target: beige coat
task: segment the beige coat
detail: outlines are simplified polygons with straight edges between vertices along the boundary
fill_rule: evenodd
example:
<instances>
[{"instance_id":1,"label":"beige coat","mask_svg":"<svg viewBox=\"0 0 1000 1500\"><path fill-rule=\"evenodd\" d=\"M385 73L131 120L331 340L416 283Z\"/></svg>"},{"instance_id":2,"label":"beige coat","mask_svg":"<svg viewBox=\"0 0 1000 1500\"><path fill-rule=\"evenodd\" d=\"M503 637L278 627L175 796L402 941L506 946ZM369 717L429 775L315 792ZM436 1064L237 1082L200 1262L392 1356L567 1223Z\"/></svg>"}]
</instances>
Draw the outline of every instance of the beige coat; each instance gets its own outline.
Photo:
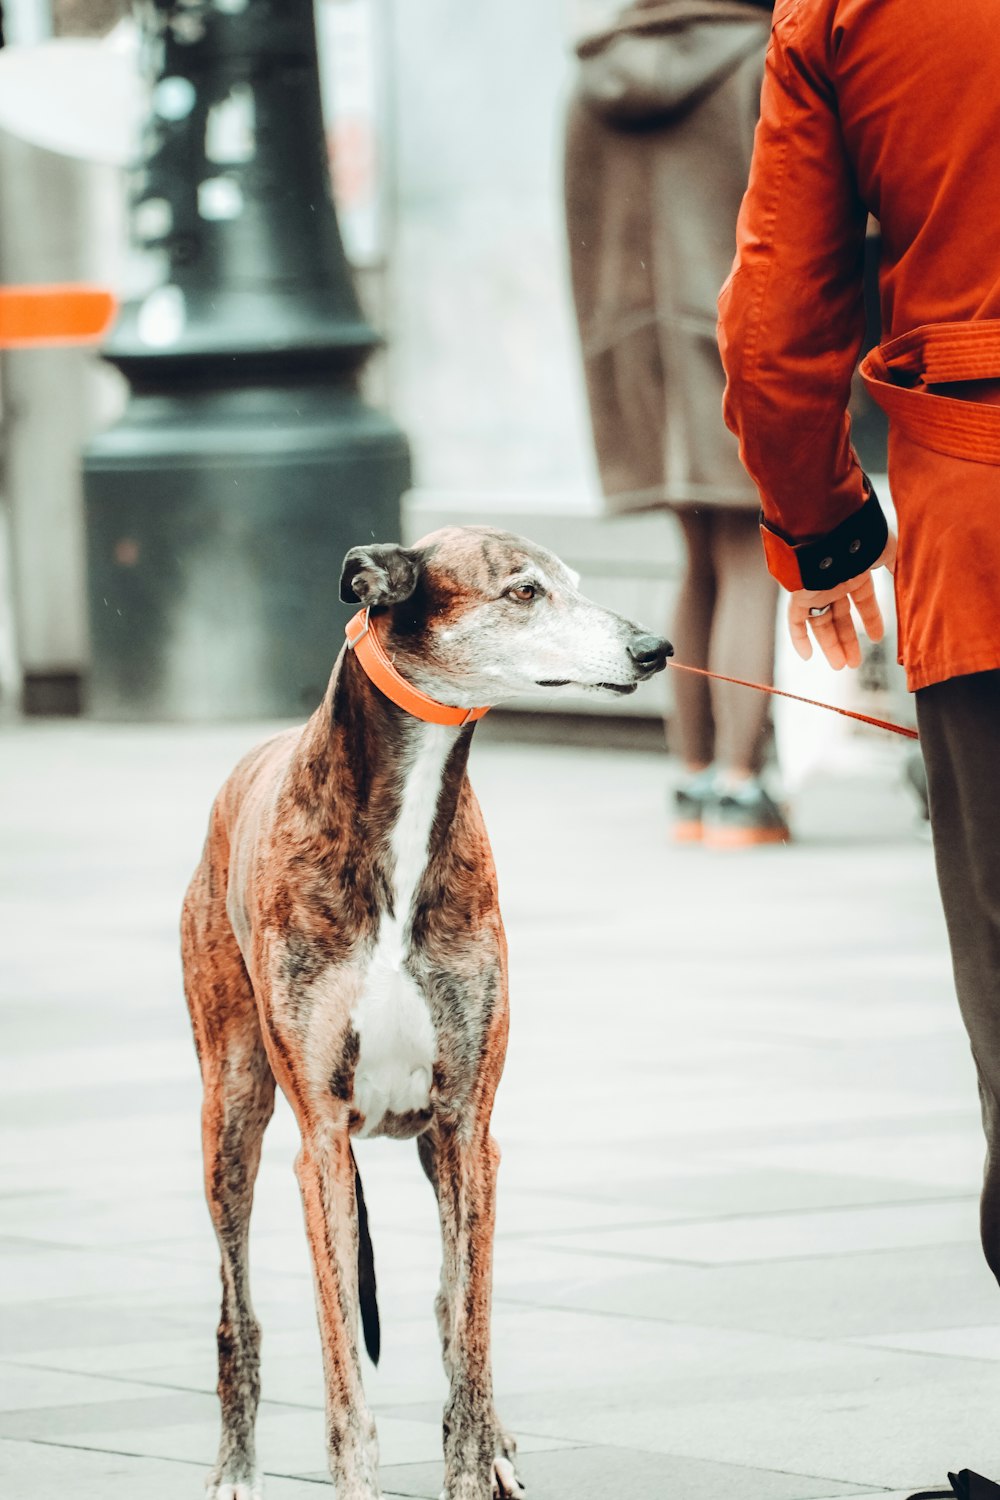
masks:
<instances>
[{"instance_id":1,"label":"beige coat","mask_svg":"<svg viewBox=\"0 0 1000 1500\"><path fill-rule=\"evenodd\" d=\"M674 0L674 4L638 5L620 15L616 27L580 44L580 71L568 115L566 150L566 209L572 279L599 471L609 510L617 513L663 506L719 505L757 508L758 494L740 464L736 443L722 422L723 372L716 345L716 300L734 255L736 218L748 175L770 17L759 7L708 0Z\"/></svg>"}]
</instances>

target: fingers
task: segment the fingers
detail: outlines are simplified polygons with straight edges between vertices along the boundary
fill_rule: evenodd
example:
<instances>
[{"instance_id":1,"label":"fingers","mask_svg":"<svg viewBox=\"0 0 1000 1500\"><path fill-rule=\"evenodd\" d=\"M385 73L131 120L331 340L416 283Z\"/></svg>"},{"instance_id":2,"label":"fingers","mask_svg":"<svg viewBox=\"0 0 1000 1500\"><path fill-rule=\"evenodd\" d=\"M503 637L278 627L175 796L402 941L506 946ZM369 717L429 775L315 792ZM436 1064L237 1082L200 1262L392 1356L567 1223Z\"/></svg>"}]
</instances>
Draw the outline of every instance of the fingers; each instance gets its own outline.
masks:
<instances>
[{"instance_id":1,"label":"fingers","mask_svg":"<svg viewBox=\"0 0 1000 1500\"><path fill-rule=\"evenodd\" d=\"M855 668L860 665L862 657L861 648L851 609L851 596L834 604L832 613L843 665Z\"/></svg>"},{"instance_id":2,"label":"fingers","mask_svg":"<svg viewBox=\"0 0 1000 1500\"><path fill-rule=\"evenodd\" d=\"M812 656L811 632L829 664L836 670L860 665L862 656L859 638L852 612L852 604L868 637L877 642L884 637L885 625L870 570L843 585L837 595L800 590L792 594L788 609L789 634L796 653L805 661ZM825 614L811 614L812 609L825 609Z\"/></svg>"},{"instance_id":3,"label":"fingers","mask_svg":"<svg viewBox=\"0 0 1000 1500\"><path fill-rule=\"evenodd\" d=\"M856 609L867 634L872 641L882 640L884 633L884 622L878 602L872 574L863 575L856 588L852 588L849 596Z\"/></svg>"},{"instance_id":4,"label":"fingers","mask_svg":"<svg viewBox=\"0 0 1000 1500\"><path fill-rule=\"evenodd\" d=\"M846 596L833 602L828 612L822 616L809 618L809 624L819 647L830 666L835 670L842 670L846 665L857 666L860 661L860 648L850 609L850 601Z\"/></svg>"},{"instance_id":5,"label":"fingers","mask_svg":"<svg viewBox=\"0 0 1000 1500\"><path fill-rule=\"evenodd\" d=\"M806 622L807 617L806 608L794 596L789 600L788 613L788 624L791 641L796 652L804 661L812 658L812 647Z\"/></svg>"},{"instance_id":6,"label":"fingers","mask_svg":"<svg viewBox=\"0 0 1000 1500\"><path fill-rule=\"evenodd\" d=\"M826 613L816 616L808 614L810 607L814 607L815 596L803 591L792 596L788 610L789 633L794 649L803 660L809 660L812 655L811 632L828 663L837 671L860 660L860 650L851 617L848 596L830 602Z\"/></svg>"}]
</instances>

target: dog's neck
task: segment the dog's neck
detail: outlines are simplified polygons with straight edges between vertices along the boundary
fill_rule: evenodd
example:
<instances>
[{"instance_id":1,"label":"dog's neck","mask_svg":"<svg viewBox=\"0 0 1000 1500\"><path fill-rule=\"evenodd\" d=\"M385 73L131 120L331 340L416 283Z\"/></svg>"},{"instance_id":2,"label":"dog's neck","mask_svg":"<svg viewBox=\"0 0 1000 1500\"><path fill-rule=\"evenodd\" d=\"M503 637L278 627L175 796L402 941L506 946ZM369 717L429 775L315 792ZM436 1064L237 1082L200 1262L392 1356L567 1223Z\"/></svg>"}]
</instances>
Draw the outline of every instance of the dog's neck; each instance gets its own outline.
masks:
<instances>
[{"instance_id":1,"label":"dog's neck","mask_svg":"<svg viewBox=\"0 0 1000 1500\"><path fill-rule=\"evenodd\" d=\"M311 803L320 818L352 816L363 820L372 832L394 826L399 815L407 782L424 760L439 760L439 785L431 841L433 848L445 837L455 817L463 787L474 724L454 729L423 723L390 701L368 678L351 651L343 651L339 659L322 704L306 727L300 747L297 796L300 806Z\"/></svg>"}]
</instances>

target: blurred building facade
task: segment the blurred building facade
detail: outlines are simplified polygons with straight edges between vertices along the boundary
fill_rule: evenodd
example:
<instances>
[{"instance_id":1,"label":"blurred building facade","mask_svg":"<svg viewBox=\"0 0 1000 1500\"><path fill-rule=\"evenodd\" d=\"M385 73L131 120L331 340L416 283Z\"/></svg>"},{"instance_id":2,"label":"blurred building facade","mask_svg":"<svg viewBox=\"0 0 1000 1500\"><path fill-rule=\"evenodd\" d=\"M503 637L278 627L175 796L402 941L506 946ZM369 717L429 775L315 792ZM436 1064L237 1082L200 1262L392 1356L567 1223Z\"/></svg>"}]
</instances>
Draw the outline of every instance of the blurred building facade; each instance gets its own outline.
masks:
<instances>
[{"instance_id":1,"label":"blurred building facade","mask_svg":"<svg viewBox=\"0 0 1000 1500\"><path fill-rule=\"evenodd\" d=\"M342 224L367 311L387 339L387 351L366 376L367 395L390 407L412 442L416 484L405 505L405 528L410 539L444 521L487 521L530 533L580 567L590 593L659 627L668 611L676 551L671 522L659 515L606 524L600 511L567 286L561 185L563 108L572 65L571 34L578 17L557 0L512 0L503 7L471 8L459 0L316 0ZM65 0L54 18L63 29L105 28L122 6ZM649 698L628 706L653 716L661 706Z\"/></svg>"}]
</instances>

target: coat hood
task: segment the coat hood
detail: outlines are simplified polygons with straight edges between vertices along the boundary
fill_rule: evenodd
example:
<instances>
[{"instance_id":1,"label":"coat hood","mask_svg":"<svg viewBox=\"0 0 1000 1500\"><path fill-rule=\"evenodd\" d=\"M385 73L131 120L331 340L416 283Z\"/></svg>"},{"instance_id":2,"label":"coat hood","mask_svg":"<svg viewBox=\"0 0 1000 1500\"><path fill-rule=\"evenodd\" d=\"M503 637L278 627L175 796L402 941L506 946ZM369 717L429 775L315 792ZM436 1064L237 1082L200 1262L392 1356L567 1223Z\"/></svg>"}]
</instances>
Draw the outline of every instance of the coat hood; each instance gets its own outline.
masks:
<instances>
[{"instance_id":1,"label":"coat hood","mask_svg":"<svg viewBox=\"0 0 1000 1500\"><path fill-rule=\"evenodd\" d=\"M768 33L771 6L748 0L647 0L624 10L611 27L580 42L576 49L582 64L581 84L587 103L608 120L626 126L664 122L684 112L721 83L751 52L764 46Z\"/></svg>"}]
</instances>

